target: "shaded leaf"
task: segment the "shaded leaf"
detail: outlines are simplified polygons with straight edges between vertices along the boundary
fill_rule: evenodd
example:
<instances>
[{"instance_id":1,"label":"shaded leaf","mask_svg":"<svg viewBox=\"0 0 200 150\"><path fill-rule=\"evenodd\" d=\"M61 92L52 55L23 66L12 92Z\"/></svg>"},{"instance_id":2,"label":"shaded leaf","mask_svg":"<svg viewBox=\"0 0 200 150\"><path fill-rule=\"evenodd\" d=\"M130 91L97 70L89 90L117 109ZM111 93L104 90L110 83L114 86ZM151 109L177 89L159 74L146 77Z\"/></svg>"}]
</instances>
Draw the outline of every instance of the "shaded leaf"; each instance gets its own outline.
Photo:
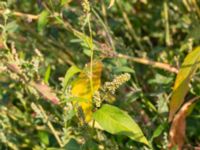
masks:
<instances>
[{"instance_id":1,"label":"shaded leaf","mask_svg":"<svg viewBox=\"0 0 200 150\"><path fill-rule=\"evenodd\" d=\"M135 121L128 115L128 113L114 106L108 105L109 104L104 104L102 107L93 114L94 119L95 119L103 129L112 134L118 134L127 136L133 140L149 145L149 143L144 135L142 131Z\"/></svg>"},{"instance_id":2,"label":"shaded leaf","mask_svg":"<svg viewBox=\"0 0 200 150\"><path fill-rule=\"evenodd\" d=\"M65 150L81 150L81 147L75 139L70 139L69 141L64 147Z\"/></svg>"},{"instance_id":3,"label":"shaded leaf","mask_svg":"<svg viewBox=\"0 0 200 150\"><path fill-rule=\"evenodd\" d=\"M185 137L186 122L186 118L189 112L191 112L191 108L193 108L194 101L195 102L200 98L198 97L197 97L193 99L184 104L180 110L175 116L172 122L172 123L169 134L169 149L171 149L175 146L178 146L178 149L181 150L184 143Z\"/></svg>"},{"instance_id":4,"label":"shaded leaf","mask_svg":"<svg viewBox=\"0 0 200 150\"><path fill-rule=\"evenodd\" d=\"M174 115L182 104L187 93L189 89L189 83L193 75L197 69L199 65L200 57L200 47L195 48L192 52L187 55L176 78L175 84L173 88L173 92L172 97L170 102L170 106L169 121L171 121L172 120Z\"/></svg>"},{"instance_id":5,"label":"shaded leaf","mask_svg":"<svg viewBox=\"0 0 200 150\"><path fill-rule=\"evenodd\" d=\"M161 135L164 130L167 126L167 123L162 123L164 124L160 124L153 133L152 138L151 136L151 140L152 140L157 137Z\"/></svg>"},{"instance_id":6,"label":"shaded leaf","mask_svg":"<svg viewBox=\"0 0 200 150\"><path fill-rule=\"evenodd\" d=\"M114 72L119 73L123 72L128 73L134 73L134 70L132 68L124 66L120 67L117 67L113 69Z\"/></svg>"}]
</instances>

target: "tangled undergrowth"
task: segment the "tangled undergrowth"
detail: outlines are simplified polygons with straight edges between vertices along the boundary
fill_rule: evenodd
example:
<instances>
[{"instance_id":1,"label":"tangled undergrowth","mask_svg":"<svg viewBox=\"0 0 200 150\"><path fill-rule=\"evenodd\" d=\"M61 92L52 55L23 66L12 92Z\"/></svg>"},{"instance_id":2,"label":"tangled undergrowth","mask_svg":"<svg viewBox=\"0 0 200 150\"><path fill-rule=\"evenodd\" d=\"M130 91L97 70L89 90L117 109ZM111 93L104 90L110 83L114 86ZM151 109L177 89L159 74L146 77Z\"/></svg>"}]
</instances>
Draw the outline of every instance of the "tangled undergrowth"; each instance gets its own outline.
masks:
<instances>
[{"instance_id":1,"label":"tangled undergrowth","mask_svg":"<svg viewBox=\"0 0 200 150\"><path fill-rule=\"evenodd\" d=\"M200 47L198 47L200 40L200 3L196 0L184 0L180 1L172 0L78 0L0 0L0 7L0 138L0 149L4 150L8 149L19 150L28 149L39 150L43 149L52 150L132 150L139 149L145 150L150 149L200 149L200 123L199 119L200 107L198 102L200 93L199 74Z\"/></svg>"}]
</instances>

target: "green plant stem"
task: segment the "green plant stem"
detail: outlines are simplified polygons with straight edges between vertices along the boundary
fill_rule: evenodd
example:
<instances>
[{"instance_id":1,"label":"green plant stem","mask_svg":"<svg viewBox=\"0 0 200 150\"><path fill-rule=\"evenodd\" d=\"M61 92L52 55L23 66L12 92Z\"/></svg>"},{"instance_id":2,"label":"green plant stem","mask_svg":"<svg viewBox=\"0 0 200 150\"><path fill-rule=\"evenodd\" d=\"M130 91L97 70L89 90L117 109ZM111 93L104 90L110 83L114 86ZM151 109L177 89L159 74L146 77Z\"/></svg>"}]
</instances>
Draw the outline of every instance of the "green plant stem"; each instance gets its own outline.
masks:
<instances>
[{"instance_id":1,"label":"green plant stem","mask_svg":"<svg viewBox=\"0 0 200 150\"><path fill-rule=\"evenodd\" d=\"M164 0L163 4L164 10L164 15L165 29L165 41L167 46L171 46L172 44L170 33L169 24L169 13L167 0Z\"/></svg>"},{"instance_id":2,"label":"green plant stem","mask_svg":"<svg viewBox=\"0 0 200 150\"><path fill-rule=\"evenodd\" d=\"M44 110L42 106L40 105L38 106L37 106L43 115L43 119L47 122L47 125L53 134L57 141L60 147L63 147L64 146L57 132L50 121L49 120L49 119Z\"/></svg>"}]
</instances>

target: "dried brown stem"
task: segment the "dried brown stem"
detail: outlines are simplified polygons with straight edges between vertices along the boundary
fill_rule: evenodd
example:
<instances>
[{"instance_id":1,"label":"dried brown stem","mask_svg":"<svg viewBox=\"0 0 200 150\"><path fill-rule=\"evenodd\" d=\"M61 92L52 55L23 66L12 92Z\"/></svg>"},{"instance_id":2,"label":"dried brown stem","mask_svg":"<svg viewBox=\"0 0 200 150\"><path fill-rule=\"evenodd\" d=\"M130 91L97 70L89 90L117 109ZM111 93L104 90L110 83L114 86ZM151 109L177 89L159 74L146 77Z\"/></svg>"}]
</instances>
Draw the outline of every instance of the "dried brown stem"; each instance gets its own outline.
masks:
<instances>
[{"instance_id":1,"label":"dried brown stem","mask_svg":"<svg viewBox=\"0 0 200 150\"><path fill-rule=\"evenodd\" d=\"M16 12L12 11L12 13L14 16L27 18L33 20L37 20L39 17L39 15L36 15L28 14L20 12ZM6 10L0 10L0 14L3 14L5 11Z\"/></svg>"},{"instance_id":2,"label":"dried brown stem","mask_svg":"<svg viewBox=\"0 0 200 150\"><path fill-rule=\"evenodd\" d=\"M153 67L165 70L170 72L178 74L176 73L178 73L178 69L169 65L169 64L158 62L150 60L147 58L143 58L133 57L121 54L116 54L116 57L120 58L124 58L132 61L135 62L143 64L152 66Z\"/></svg>"}]
</instances>

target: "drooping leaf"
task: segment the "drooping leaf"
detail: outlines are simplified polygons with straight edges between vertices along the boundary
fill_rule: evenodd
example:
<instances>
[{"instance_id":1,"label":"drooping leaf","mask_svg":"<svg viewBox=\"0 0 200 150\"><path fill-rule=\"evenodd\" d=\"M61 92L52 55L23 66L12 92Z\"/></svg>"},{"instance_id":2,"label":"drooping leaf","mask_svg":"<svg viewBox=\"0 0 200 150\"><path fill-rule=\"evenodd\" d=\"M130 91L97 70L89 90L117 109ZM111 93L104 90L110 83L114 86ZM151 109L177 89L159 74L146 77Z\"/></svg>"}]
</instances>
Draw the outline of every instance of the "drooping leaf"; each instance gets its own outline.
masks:
<instances>
[{"instance_id":1,"label":"drooping leaf","mask_svg":"<svg viewBox=\"0 0 200 150\"><path fill-rule=\"evenodd\" d=\"M102 107L93 114L93 117L99 124L103 129L112 134L118 134L127 136L133 140L149 145L149 143L144 135L142 131L138 125L128 114L128 113L114 106L106 104L105 103Z\"/></svg>"},{"instance_id":2,"label":"drooping leaf","mask_svg":"<svg viewBox=\"0 0 200 150\"><path fill-rule=\"evenodd\" d=\"M169 121L171 121L172 120L174 115L182 104L187 93L189 89L189 83L193 75L199 66L200 65L199 60L200 62L200 47L198 47L195 49L187 55L176 78L175 84L173 88L173 92L172 97L170 101L170 106Z\"/></svg>"},{"instance_id":3,"label":"drooping leaf","mask_svg":"<svg viewBox=\"0 0 200 150\"><path fill-rule=\"evenodd\" d=\"M92 70L92 74L90 72L90 63L86 65L83 71L82 70L78 77L75 81L72 86L72 88L71 92L74 97L79 97L88 101L86 102L81 102L79 103L81 106L85 115L86 122L88 122L91 120L92 112L92 97L94 93L94 92L98 90L101 84L101 77L102 67L102 63L98 61L94 62L93 63ZM91 86L91 81L92 83L92 89ZM91 76L91 74L92 75L92 79Z\"/></svg>"},{"instance_id":4,"label":"drooping leaf","mask_svg":"<svg viewBox=\"0 0 200 150\"><path fill-rule=\"evenodd\" d=\"M38 31L42 31L45 26L48 22L48 20L49 12L45 10L41 12L39 16L37 27L38 27Z\"/></svg>"},{"instance_id":5,"label":"drooping leaf","mask_svg":"<svg viewBox=\"0 0 200 150\"><path fill-rule=\"evenodd\" d=\"M176 146L178 146L178 150L179 149L181 150L184 143L185 137L186 122L186 118L188 114L189 113L191 112L191 108L193 108L193 104L200 98L198 97L194 98L194 99L189 101L183 105L179 111L175 116L172 122L172 123L169 134L169 149L171 149Z\"/></svg>"},{"instance_id":6,"label":"drooping leaf","mask_svg":"<svg viewBox=\"0 0 200 150\"><path fill-rule=\"evenodd\" d=\"M64 91L64 93L66 89L69 81L74 75L80 72L81 72L81 68L80 70L79 68L75 66L71 66L67 71L64 78L63 85Z\"/></svg>"}]
</instances>

